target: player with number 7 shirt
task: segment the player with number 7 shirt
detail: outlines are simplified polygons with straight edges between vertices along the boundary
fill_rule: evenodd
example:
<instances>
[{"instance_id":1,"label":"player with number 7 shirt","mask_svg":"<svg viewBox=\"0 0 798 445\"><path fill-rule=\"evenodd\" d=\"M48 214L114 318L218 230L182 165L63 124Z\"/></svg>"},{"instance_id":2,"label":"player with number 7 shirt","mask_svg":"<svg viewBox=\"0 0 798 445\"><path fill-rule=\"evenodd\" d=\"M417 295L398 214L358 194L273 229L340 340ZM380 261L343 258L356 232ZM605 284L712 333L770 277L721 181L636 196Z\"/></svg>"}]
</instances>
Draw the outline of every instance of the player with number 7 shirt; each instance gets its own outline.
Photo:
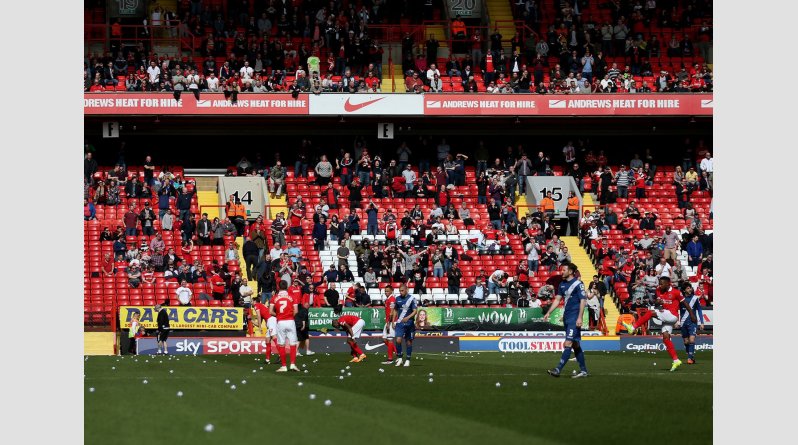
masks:
<instances>
[{"instance_id":1,"label":"player with number 7 shirt","mask_svg":"<svg viewBox=\"0 0 798 445\"><path fill-rule=\"evenodd\" d=\"M277 319L277 336L278 352L282 366L275 372L285 372L289 370L299 372L299 368L296 365L296 360L298 340L294 318L298 310L298 305L287 292L288 285L286 281L281 280L278 287L279 291L276 297L271 300L270 305L270 311ZM286 369L286 343L288 343L290 353L290 367Z\"/></svg>"}]
</instances>

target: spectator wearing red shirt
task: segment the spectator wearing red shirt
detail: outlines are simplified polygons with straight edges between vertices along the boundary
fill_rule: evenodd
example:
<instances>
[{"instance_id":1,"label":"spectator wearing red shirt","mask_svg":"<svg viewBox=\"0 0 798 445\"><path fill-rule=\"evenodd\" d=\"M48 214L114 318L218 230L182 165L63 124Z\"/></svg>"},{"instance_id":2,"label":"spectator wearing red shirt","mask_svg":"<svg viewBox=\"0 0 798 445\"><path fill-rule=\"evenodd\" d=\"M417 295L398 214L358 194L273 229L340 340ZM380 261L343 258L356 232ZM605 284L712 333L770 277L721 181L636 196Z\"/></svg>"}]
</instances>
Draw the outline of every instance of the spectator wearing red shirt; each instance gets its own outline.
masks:
<instances>
[{"instance_id":1,"label":"spectator wearing red shirt","mask_svg":"<svg viewBox=\"0 0 798 445\"><path fill-rule=\"evenodd\" d=\"M92 86L89 88L89 92L104 92L106 91L103 85L101 85L99 80L95 79Z\"/></svg>"},{"instance_id":2,"label":"spectator wearing red shirt","mask_svg":"<svg viewBox=\"0 0 798 445\"><path fill-rule=\"evenodd\" d=\"M225 293L225 282L217 270L214 270L210 278L211 287L212 293L212 297L216 300L223 300Z\"/></svg>"},{"instance_id":3,"label":"spectator wearing red shirt","mask_svg":"<svg viewBox=\"0 0 798 445\"><path fill-rule=\"evenodd\" d=\"M303 211L298 205L294 205L290 212L289 221L289 233L292 235L302 235L302 219L304 219Z\"/></svg>"}]
</instances>

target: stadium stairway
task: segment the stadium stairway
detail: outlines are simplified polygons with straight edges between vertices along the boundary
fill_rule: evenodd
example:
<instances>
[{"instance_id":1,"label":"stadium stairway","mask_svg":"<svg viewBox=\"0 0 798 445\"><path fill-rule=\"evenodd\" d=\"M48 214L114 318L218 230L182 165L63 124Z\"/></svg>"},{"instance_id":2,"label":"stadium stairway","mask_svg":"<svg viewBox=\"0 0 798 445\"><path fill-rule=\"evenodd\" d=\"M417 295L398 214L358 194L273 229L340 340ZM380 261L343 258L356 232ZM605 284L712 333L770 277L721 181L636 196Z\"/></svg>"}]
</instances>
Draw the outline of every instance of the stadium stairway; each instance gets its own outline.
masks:
<instances>
[{"instance_id":1,"label":"stadium stairway","mask_svg":"<svg viewBox=\"0 0 798 445\"><path fill-rule=\"evenodd\" d=\"M425 43L431 34L439 41L439 47L437 53L437 60L448 59L450 52L449 44L446 40L448 37L447 31L443 25L427 25L425 28L426 34L423 39ZM438 68L443 73L446 65L441 66L440 62ZM425 49L423 54L426 54L426 47ZM401 59L398 59L401 66Z\"/></svg>"},{"instance_id":2,"label":"stadium stairway","mask_svg":"<svg viewBox=\"0 0 798 445\"><path fill-rule=\"evenodd\" d=\"M402 58L401 47L398 45L390 45L383 55L382 66L382 72L380 89L382 93L390 93L394 92L403 93L405 92L403 83L404 79L401 67ZM393 70L391 70L390 59L393 63ZM394 91L394 83L396 87Z\"/></svg>"},{"instance_id":3,"label":"stadium stairway","mask_svg":"<svg viewBox=\"0 0 798 445\"><path fill-rule=\"evenodd\" d=\"M218 179L215 177L196 177L197 195L197 201L202 213L208 213L208 217L211 221L215 217L220 216L218 204L219 206L218 185Z\"/></svg>"},{"instance_id":4,"label":"stadium stairway","mask_svg":"<svg viewBox=\"0 0 798 445\"><path fill-rule=\"evenodd\" d=\"M500 33L503 37L503 40L507 42L515 35L516 30L512 23L513 16L509 0L486 0L486 4L490 21L493 25L497 21L502 21L498 28ZM513 53L508 52L509 44L503 46L508 57ZM491 29L487 32L492 35L493 29Z\"/></svg>"},{"instance_id":5,"label":"stadium stairway","mask_svg":"<svg viewBox=\"0 0 798 445\"><path fill-rule=\"evenodd\" d=\"M571 253L572 261L578 268L580 272L582 281L587 285L597 273L588 254L583 247L579 246L579 238L575 236L564 236L560 238L569 248L569 252ZM605 322L608 329L613 329L620 314L611 297L608 295L604 298Z\"/></svg>"}]
</instances>

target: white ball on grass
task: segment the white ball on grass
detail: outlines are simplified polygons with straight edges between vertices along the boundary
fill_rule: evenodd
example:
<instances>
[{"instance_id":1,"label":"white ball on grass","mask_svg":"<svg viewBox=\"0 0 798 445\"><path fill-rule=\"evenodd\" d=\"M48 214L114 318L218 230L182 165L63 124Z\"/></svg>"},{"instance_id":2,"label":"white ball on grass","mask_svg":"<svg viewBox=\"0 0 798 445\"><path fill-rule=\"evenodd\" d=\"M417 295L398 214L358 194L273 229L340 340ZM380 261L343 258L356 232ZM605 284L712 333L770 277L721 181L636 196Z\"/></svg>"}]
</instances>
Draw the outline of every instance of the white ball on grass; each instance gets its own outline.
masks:
<instances>
[{"instance_id":1,"label":"white ball on grass","mask_svg":"<svg viewBox=\"0 0 798 445\"><path fill-rule=\"evenodd\" d=\"M339 376L339 380L344 380L344 376Z\"/></svg>"},{"instance_id":2,"label":"white ball on grass","mask_svg":"<svg viewBox=\"0 0 798 445\"><path fill-rule=\"evenodd\" d=\"M379 372L382 373L384 373L384 369L383 368L379 368Z\"/></svg>"},{"instance_id":3,"label":"white ball on grass","mask_svg":"<svg viewBox=\"0 0 798 445\"><path fill-rule=\"evenodd\" d=\"M303 386L303 382L298 382L297 385L298 387L302 387Z\"/></svg>"},{"instance_id":4,"label":"white ball on grass","mask_svg":"<svg viewBox=\"0 0 798 445\"><path fill-rule=\"evenodd\" d=\"M170 370L169 373L172 374L175 372L172 370Z\"/></svg>"},{"instance_id":5,"label":"white ball on grass","mask_svg":"<svg viewBox=\"0 0 798 445\"><path fill-rule=\"evenodd\" d=\"M501 387L501 383L500 382L496 382L495 386L498 388Z\"/></svg>"},{"instance_id":6,"label":"white ball on grass","mask_svg":"<svg viewBox=\"0 0 798 445\"><path fill-rule=\"evenodd\" d=\"M429 377L433 377L433 373L431 371L429 374Z\"/></svg>"},{"instance_id":7,"label":"white ball on grass","mask_svg":"<svg viewBox=\"0 0 798 445\"><path fill-rule=\"evenodd\" d=\"M115 366L111 366L113 367L110 369L115 370L116 369Z\"/></svg>"},{"instance_id":8,"label":"white ball on grass","mask_svg":"<svg viewBox=\"0 0 798 445\"><path fill-rule=\"evenodd\" d=\"M332 401L328 399L329 400L325 400L324 404L326 405L324 406L331 406L332 402Z\"/></svg>"},{"instance_id":9,"label":"white ball on grass","mask_svg":"<svg viewBox=\"0 0 798 445\"><path fill-rule=\"evenodd\" d=\"M656 366L657 365L655 361L653 364L653 366Z\"/></svg>"},{"instance_id":10,"label":"white ball on grass","mask_svg":"<svg viewBox=\"0 0 798 445\"><path fill-rule=\"evenodd\" d=\"M89 392L93 392L91 393L95 392L95 388L94 387L90 387L89 390Z\"/></svg>"},{"instance_id":11,"label":"white ball on grass","mask_svg":"<svg viewBox=\"0 0 798 445\"><path fill-rule=\"evenodd\" d=\"M231 385L230 388L231 390L235 390L236 389L236 385Z\"/></svg>"},{"instance_id":12,"label":"white ball on grass","mask_svg":"<svg viewBox=\"0 0 798 445\"><path fill-rule=\"evenodd\" d=\"M245 380L243 380L242 379L241 384L245 384L243 385L247 384L247 381Z\"/></svg>"},{"instance_id":13,"label":"white ball on grass","mask_svg":"<svg viewBox=\"0 0 798 445\"><path fill-rule=\"evenodd\" d=\"M310 400L315 400L316 396L315 394L310 394L309 397Z\"/></svg>"},{"instance_id":14,"label":"white ball on grass","mask_svg":"<svg viewBox=\"0 0 798 445\"><path fill-rule=\"evenodd\" d=\"M225 379L225 384L229 384L230 382L230 380L229 379Z\"/></svg>"},{"instance_id":15,"label":"white ball on grass","mask_svg":"<svg viewBox=\"0 0 798 445\"><path fill-rule=\"evenodd\" d=\"M429 378L429 383L433 383L434 379L433 378Z\"/></svg>"},{"instance_id":16,"label":"white ball on grass","mask_svg":"<svg viewBox=\"0 0 798 445\"><path fill-rule=\"evenodd\" d=\"M148 384L148 379L147 381L146 379L141 382L144 384Z\"/></svg>"},{"instance_id":17,"label":"white ball on grass","mask_svg":"<svg viewBox=\"0 0 798 445\"><path fill-rule=\"evenodd\" d=\"M308 373L308 370L304 370L304 373Z\"/></svg>"},{"instance_id":18,"label":"white ball on grass","mask_svg":"<svg viewBox=\"0 0 798 445\"><path fill-rule=\"evenodd\" d=\"M522 384L523 387L527 387L528 385L528 384L525 380Z\"/></svg>"},{"instance_id":19,"label":"white ball on grass","mask_svg":"<svg viewBox=\"0 0 798 445\"><path fill-rule=\"evenodd\" d=\"M347 372L347 376L351 376L352 375L351 372Z\"/></svg>"},{"instance_id":20,"label":"white ball on grass","mask_svg":"<svg viewBox=\"0 0 798 445\"><path fill-rule=\"evenodd\" d=\"M182 391L178 391L177 393L177 397L181 397L183 396L183 392Z\"/></svg>"},{"instance_id":21,"label":"white ball on grass","mask_svg":"<svg viewBox=\"0 0 798 445\"><path fill-rule=\"evenodd\" d=\"M212 432L214 429L214 425L212 424L207 424L204 429L207 432Z\"/></svg>"}]
</instances>

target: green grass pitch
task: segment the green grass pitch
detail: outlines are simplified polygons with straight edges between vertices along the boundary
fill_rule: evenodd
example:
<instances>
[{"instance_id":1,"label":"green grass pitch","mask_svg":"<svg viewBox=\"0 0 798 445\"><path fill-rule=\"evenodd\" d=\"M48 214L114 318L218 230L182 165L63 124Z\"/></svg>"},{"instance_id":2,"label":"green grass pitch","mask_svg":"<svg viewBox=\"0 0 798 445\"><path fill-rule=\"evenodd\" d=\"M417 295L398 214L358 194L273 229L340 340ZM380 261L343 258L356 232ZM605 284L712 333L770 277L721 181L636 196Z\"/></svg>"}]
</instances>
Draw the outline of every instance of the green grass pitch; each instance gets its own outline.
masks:
<instances>
[{"instance_id":1,"label":"green grass pitch","mask_svg":"<svg viewBox=\"0 0 798 445\"><path fill-rule=\"evenodd\" d=\"M277 365L264 365L262 356L189 356L87 357L84 363L84 439L89 444L189 443L194 444L242 443L246 440L262 443L329 443L396 444L603 444L613 443L660 444L706 444L712 442L712 352L698 352L696 365L683 364L677 372L668 372L670 360L666 353L586 352L586 360L591 376L585 379L570 379L577 362L569 362L560 378L553 378L544 372L558 362L560 353L463 353L415 354L410 368L382 365L385 356L372 354L362 363L349 364L349 355L320 353L296 359L299 367L309 372L276 374ZM211 423L213 431L204 430Z\"/></svg>"}]
</instances>

